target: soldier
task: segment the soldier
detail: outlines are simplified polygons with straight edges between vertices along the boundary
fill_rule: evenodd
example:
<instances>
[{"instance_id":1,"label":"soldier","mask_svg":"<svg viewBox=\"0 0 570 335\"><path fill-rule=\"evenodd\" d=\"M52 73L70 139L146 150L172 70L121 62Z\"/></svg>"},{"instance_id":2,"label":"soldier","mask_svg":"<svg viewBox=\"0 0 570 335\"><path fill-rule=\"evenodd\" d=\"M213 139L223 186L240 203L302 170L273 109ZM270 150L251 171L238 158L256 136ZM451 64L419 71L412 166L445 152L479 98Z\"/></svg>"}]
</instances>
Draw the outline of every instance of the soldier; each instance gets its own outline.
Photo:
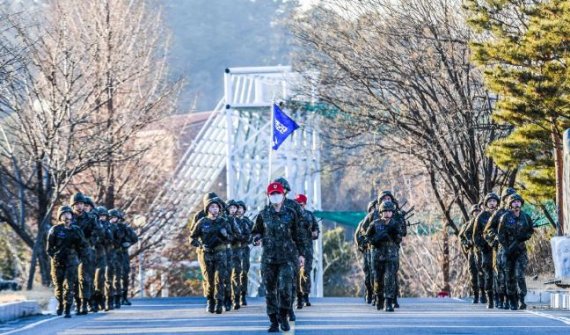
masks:
<instances>
[{"instance_id":1,"label":"soldier","mask_svg":"<svg viewBox=\"0 0 570 335\"><path fill-rule=\"evenodd\" d=\"M358 249L363 255L363 268L365 279L365 299L366 303L371 304L373 301L374 292L373 289L373 276L371 268L371 249L365 235L365 231L362 227L366 220L362 220L358 225L355 232L355 239ZM368 215L374 211L377 204L377 200L374 200L368 203L367 210Z\"/></svg>"},{"instance_id":2,"label":"soldier","mask_svg":"<svg viewBox=\"0 0 570 335\"><path fill-rule=\"evenodd\" d=\"M87 306L91 299L96 256L94 247L98 238L100 229L95 216L85 212L85 204L87 201L82 193L78 192L71 196L70 202L73 210L74 219L73 224L77 225L82 231L86 240L88 245L80 261L78 269L78 287L75 288L78 293L75 298L76 304L76 311L78 315L84 315L88 313Z\"/></svg>"},{"instance_id":3,"label":"soldier","mask_svg":"<svg viewBox=\"0 0 570 335\"><path fill-rule=\"evenodd\" d=\"M110 215L108 209L103 206L96 207L96 209L104 234L104 241L105 253L107 257L107 262L104 271L104 275L99 277L99 281L104 277L104 283L98 283L98 287L102 287L104 293L102 298L100 298L99 305L107 311L115 308L112 300L115 294L113 280L116 272L117 260L114 237L115 235L116 225L111 224L109 220Z\"/></svg>"},{"instance_id":4,"label":"soldier","mask_svg":"<svg viewBox=\"0 0 570 335\"><path fill-rule=\"evenodd\" d=\"M382 192L378 198L379 203L387 201L391 201L395 205L396 209L393 216L393 219L399 222L400 228L400 234L403 239L407 234L407 224L405 219L404 214L400 208L398 202L394 196L391 191L387 190ZM398 277L396 277L396 294L394 298L394 308L399 308L398 298L399 294L399 284ZM396 274L400 273L399 272L399 261L397 264ZM400 248L401 238L399 243L398 241L398 248Z\"/></svg>"},{"instance_id":5,"label":"soldier","mask_svg":"<svg viewBox=\"0 0 570 335\"><path fill-rule=\"evenodd\" d=\"M302 214L301 206L295 201L286 197L291 191L291 187L287 180L283 177L279 177L273 181L279 183L283 186L285 199L283 204L294 211L299 221ZM289 312L289 321L296 321L296 316L293 307L294 301L297 294L297 285L301 266L297 261L297 257L291 259L293 271L294 278L292 286L292 290L291 296L293 297L291 300L291 306ZM301 241L302 243L306 243L306 241Z\"/></svg>"},{"instance_id":6,"label":"soldier","mask_svg":"<svg viewBox=\"0 0 570 335\"><path fill-rule=\"evenodd\" d=\"M298 220L296 212L289 207L284 205L285 199L285 190L282 184L277 182L271 182L267 188L267 194L270 203L258 215L252 230L255 245L261 244L263 249L261 263L261 273L266 292L266 310L271 323L268 332L279 332L279 324L284 332L290 329L288 318L292 305L294 264L304 265L304 246L299 235ZM292 259L298 259L294 263Z\"/></svg>"},{"instance_id":7,"label":"soldier","mask_svg":"<svg viewBox=\"0 0 570 335\"><path fill-rule=\"evenodd\" d=\"M303 305L310 306L309 296L311 289L311 275L313 267L313 240L317 240L320 232L317 221L312 211L306 210L307 198L304 194L298 194L295 200L302 207L302 214L299 227L302 239L305 245L305 262L304 267L301 268L297 285L297 308L302 309Z\"/></svg>"},{"instance_id":8,"label":"soldier","mask_svg":"<svg viewBox=\"0 0 570 335\"><path fill-rule=\"evenodd\" d=\"M374 290L377 301L377 310L381 309L385 300L385 311L390 312L394 312L393 305L394 299L396 295L396 278L397 264L399 261L399 244L401 240L401 227L400 222L393 217L396 211L396 207L394 203L390 201L385 201L380 204L379 211L382 217L371 222L366 231L366 236L373 248L373 252Z\"/></svg>"},{"instance_id":9,"label":"soldier","mask_svg":"<svg viewBox=\"0 0 570 335\"><path fill-rule=\"evenodd\" d=\"M105 299L109 294L107 285L108 257L107 252L108 246L112 241L111 231L109 230L107 221L108 213L107 209L103 206L94 208L93 212L96 216L100 227L99 234L100 235L95 246L96 254L96 265L94 279L94 293L92 296L92 301L91 306L93 312L97 312L100 309L105 309Z\"/></svg>"},{"instance_id":10,"label":"soldier","mask_svg":"<svg viewBox=\"0 0 570 335\"><path fill-rule=\"evenodd\" d=\"M235 310L240 309L241 281L242 267L242 243L244 240L244 236L249 235L248 231L244 231L244 227L242 226L241 221L238 217L238 203L234 200L229 200L227 204L228 222L230 223L233 233L230 252L231 259L228 268L231 279L231 300L233 300L233 307Z\"/></svg>"},{"instance_id":11,"label":"soldier","mask_svg":"<svg viewBox=\"0 0 570 335\"><path fill-rule=\"evenodd\" d=\"M121 248L119 249L119 253L122 253L121 261L121 282L121 286L122 290L120 296L122 305L131 305L131 303L128 299L129 286L130 263L130 258L128 250L131 246L138 242L138 237L135 231L128 223L125 219L124 213L119 210L119 222L118 227L124 230L124 237L121 243Z\"/></svg>"},{"instance_id":12,"label":"soldier","mask_svg":"<svg viewBox=\"0 0 570 335\"><path fill-rule=\"evenodd\" d=\"M109 217L110 227L113 238L113 244L114 256L112 259L112 265L110 271L112 273L110 281L112 286L110 291L112 295L108 300L109 309L114 309L112 308L121 309L121 300L123 289L123 273L124 253L121 251L123 242L126 235L126 231L120 222L121 212L117 209L113 209L109 211Z\"/></svg>"},{"instance_id":13,"label":"soldier","mask_svg":"<svg viewBox=\"0 0 570 335\"><path fill-rule=\"evenodd\" d=\"M472 240L475 246L477 254L481 256L480 261L484 279L484 289L486 290L487 298L487 308L491 309L494 308L493 274L492 263L492 249L485 240L483 234L484 229L489 219L496 210L500 200L498 196L492 192L486 195L483 202L484 210L477 216L473 225L473 235Z\"/></svg>"},{"instance_id":14,"label":"soldier","mask_svg":"<svg viewBox=\"0 0 570 335\"><path fill-rule=\"evenodd\" d=\"M71 207L67 206L61 206L58 210L57 216L58 224L50 228L47 237L46 252L50 256L51 264L51 275L55 296L58 302L57 315L61 315L65 311L65 318L71 318L70 312L73 299L74 286L77 278L77 268L79 264L79 257L83 255L87 246L87 242L84 237L82 231L76 226L72 225L73 216Z\"/></svg>"},{"instance_id":15,"label":"soldier","mask_svg":"<svg viewBox=\"0 0 570 335\"><path fill-rule=\"evenodd\" d=\"M238 208L237 211L237 216L241 223L242 229L242 237L243 235L241 254L241 268L242 270L240 278L241 296L241 305L246 307L247 303L246 296L247 296L248 276L250 265L250 249L249 244L251 241L251 231L253 226L253 222L244 214L247 212L247 207L244 201L237 201Z\"/></svg>"},{"instance_id":16,"label":"soldier","mask_svg":"<svg viewBox=\"0 0 570 335\"><path fill-rule=\"evenodd\" d=\"M497 232L499 244L499 257L503 258L505 268L508 299L511 310L517 310L517 283L518 285L518 296L520 303L519 309L526 309L525 298L527 291L525 279L525 273L528 262L527 252L525 242L531 238L534 231L533 222L530 216L521 210L524 201L520 195L516 194L511 194L508 199L509 210L501 216Z\"/></svg>"},{"instance_id":17,"label":"soldier","mask_svg":"<svg viewBox=\"0 0 570 335\"><path fill-rule=\"evenodd\" d=\"M221 215L221 207L215 198L211 198L205 203L204 210L208 215L198 220L191 233L191 237L194 244L202 248L203 254L203 260L205 264L204 270L202 273L204 279L208 284L205 286L208 290L205 295L207 299L207 311L211 313L221 314L223 310L224 288L224 281L222 277L227 273L226 267L227 263L226 243L228 242L232 233L226 218Z\"/></svg>"},{"instance_id":18,"label":"soldier","mask_svg":"<svg viewBox=\"0 0 570 335\"><path fill-rule=\"evenodd\" d=\"M480 212L479 204L471 205L470 212L471 219L463 225L459 233L459 237L461 241L462 250L467 258L471 278L471 282L473 294L473 304L482 303L486 303L486 300L483 285L483 279L481 265L480 261L481 259L474 247L472 239L474 222L477 216Z\"/></svg>"},{"instance_id":19,"label":"soldier","mask_svg":"<svg viewBox=\"0 0 570 335\"><path fill-rule=\"evenodd\" d=\"M496 306L498 308L509 309L509 303L506 297L505 266L502 258L498 256L498 245L497 230L499 222L501 216L508 211L508 197L517 192L512 188L506 188L501 195L501 200L502 206L496 211L492 215L489 219L484 229L483 234L486 241L493 248L493 258L494 278L493 282L497 299Z\"/></svg>"}]
</instances>

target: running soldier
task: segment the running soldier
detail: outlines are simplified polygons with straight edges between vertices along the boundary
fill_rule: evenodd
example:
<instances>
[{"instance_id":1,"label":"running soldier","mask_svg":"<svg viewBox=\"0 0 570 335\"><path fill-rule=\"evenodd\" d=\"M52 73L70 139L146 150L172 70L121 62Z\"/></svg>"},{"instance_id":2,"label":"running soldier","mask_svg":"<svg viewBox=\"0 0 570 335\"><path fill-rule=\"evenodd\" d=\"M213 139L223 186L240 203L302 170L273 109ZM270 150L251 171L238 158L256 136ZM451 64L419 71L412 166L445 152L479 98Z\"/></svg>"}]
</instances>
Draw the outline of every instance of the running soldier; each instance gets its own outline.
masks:
<instances>
[{"instance_id":1,"label":"running soldier","mask_svg":"<svg viewBox=\"0 0 570 335\"><path fill-rule=\"evenodd\" d=\"M359 250L362 254L363 260L363 266L365 286L365 302L369 304L373 303L374 292L373 289L373 278L371 262L371 247L368 242L365 235L366 231L362 228L365 221L364 218L358 225L356 229L355 236L355 242ZM367 214L374 212L378 200L370 201L367 207Z\"/></svg>"},{"instance_id":2,"label":"running soldier","mask_svg":"<svg viewBox=\"0 0 570 335\"><path fill-rule=\"evenodd\" d=\"M309 300L309 296L311 289L311 275L313 268L313 240L317 240L320 232L317 221L313 213L306 208L308 198L303 194L298 194L295 200L302 208L299 227L303 243L306 245L305 250L305 262L304 267L301 268L297 285L297 309L302 309L304 304L306 306L312 306Z\"/></svg>"}]
</instances>

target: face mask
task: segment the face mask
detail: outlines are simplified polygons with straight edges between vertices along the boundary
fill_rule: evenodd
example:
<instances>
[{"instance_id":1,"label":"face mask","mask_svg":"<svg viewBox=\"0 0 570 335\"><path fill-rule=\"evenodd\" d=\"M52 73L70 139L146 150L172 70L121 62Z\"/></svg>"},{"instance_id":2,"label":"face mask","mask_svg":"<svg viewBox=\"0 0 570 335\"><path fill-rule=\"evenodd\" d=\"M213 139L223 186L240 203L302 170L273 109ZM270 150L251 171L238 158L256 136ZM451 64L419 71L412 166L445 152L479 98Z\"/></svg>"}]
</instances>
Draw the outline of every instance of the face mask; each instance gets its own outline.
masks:
<instances>
[{"instance_id":1,"label":"face mask","mask_svg":"<svg viewBox=\"0 0 570 335\"><path fill-rule=\"evenodd\" d=\"M269 201L273 204L280 204L283 200L283 194L273 194L269 196Z\"/></svg>"}]
</instances>

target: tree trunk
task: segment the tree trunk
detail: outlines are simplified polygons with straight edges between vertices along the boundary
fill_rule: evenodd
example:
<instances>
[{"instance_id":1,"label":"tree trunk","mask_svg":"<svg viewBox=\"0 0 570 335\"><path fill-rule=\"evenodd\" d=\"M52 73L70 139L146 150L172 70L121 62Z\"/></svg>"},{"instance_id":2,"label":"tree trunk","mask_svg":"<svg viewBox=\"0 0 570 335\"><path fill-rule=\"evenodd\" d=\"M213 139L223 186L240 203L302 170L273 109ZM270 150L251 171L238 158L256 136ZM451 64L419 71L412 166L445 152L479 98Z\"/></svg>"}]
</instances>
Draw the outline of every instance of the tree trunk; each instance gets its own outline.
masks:
<instances>
[{"instance_id":1,"label":"tree trunk","mask_svg":"<svg viewBox=\"0 0 570 335\"><path fill-rule=\"evenodd\" d=\"M551 137L553 142L554 150L554 158L556 178L556 209L558 222L557 229L557 236L564 236L563 226L564 222L563 201L563 150L561 141L561 137L556 126L556 118L552 118L551 122Z\"/></svg>"},{"instance_id":2,"label":"tree trunk","mask_svg":"<svg viewBox=\"0 0 570 335\"><path fill-rule=\"evenodd\" d=\"M442 291L449 293L451 291L450 284L450 266L449 247L449 243L448 226L444 224L443 231L443 253L442 266L443 282Z\"/></svg>"}]
</instances>

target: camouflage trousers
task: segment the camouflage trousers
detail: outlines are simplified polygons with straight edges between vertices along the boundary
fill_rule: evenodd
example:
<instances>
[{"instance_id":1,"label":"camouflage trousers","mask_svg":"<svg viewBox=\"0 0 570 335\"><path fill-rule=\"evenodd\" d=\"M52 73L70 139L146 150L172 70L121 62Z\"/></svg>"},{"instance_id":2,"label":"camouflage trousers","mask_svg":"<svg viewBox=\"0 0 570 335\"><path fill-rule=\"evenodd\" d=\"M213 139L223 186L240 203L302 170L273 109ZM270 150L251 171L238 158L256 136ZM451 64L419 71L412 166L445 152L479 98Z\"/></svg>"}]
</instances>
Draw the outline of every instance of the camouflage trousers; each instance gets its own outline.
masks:
<instances>
[{"instance_id":1,"label":"camouflage trousers","mask_svg":"<svg viewBox=\"0 0 570 335\"><path fill-rule=\"evenodd\" d=\"M298 257L294 257L294 260L290 262L290 265L292 269L292 273L291 294L290 305L289 309L293 310L293 306L299 285L300 271L300 265L298 259Z\"/></svg>"},{"instance_id":2,"label":"camouflage trousers","mask_svg":"<svg viewBox=\"0 0 570 335\"><path fill-rule=\"evenodd\" d=\"M477 262L481 264L481 268L483 275L483 284L484 282L483 288L489 293L493 293L493 255L492 250L489 246L484 248L477 248Z\"/></svg>"},{"instance_id":3,"label":"camouflage trousers","mask_svg":"<svg viewBox=\"0 0 570 335\"><path fill-rule=\"evenodd\" d=\"M103 295L108 296L108 288L106 284L107 280L107 255L104 249L102 250L98 249L96 255L96 266L94 276L94 293L98 295Z\"/></svg>"},{"instance_id":4,"label":"camouflage trousers","mask_svg":"<svg viewBox=\"0 0 570 335\"><path fill-rule=\"evenodd\" d=\"M290 309L292 306L293 281L294 277L293 262L289 262L287 263L261 263L261 272L262 278L266 291L266 311L268 315L279 314L279 310Z\"/></svg>"},{"instance_id":5,"label":"camouflage trousers","mask_svg":"<svg viewBox=\"0 0 570 335\"><path fill-rule=\"evenodd\" d=\"M245 247L242 247L241 260L241 272L240 285L242 294L247 295L248 283L248 275L250 267L250 250L249 246L246 245Z\"/></svg>"},{"instance_id":6,"label":"camouflage trousers","mask_svg":"<svg viewBox=\"0 0 570 335\"><path fill-rule=\"evenodd\" d=\"M115 261L113 264L113 271L112 282L113 286L114 296L119 296L122 294L123 290L123 280L122 282L123 274L123 266L122 268L124 254L121 254L123 253L117 251L116 254Z\"/></svg>"},{"instance_id":7,"label":"camouflage trousers","mask_svg":"<svg viewBox=\"0 0 570 335\"><path fill-rule=\"evenodd\" d=\"M528 263L528 258L526 251L515 257L507 257L504 252L500 252L500 254L503 259L505 263L506 294L513 295L518 294L523 297L527 295L527 289L525 277L525 273Z\"/></svg>"},{"instance_id":8,"label":"camouflage trousers","mask_svg":"<svg viewBox=\"0 0 570 335\"><path fill-rule=\"evenodd\" d=\"M226 260L225 271L222 278L224 283L224 299L227 301L232 300L232 296L231 292L232 288L231 277L233 266L233 251L230 246L227 246L225 251L226 255L225 260Z\"/></svg>"},{"instance_id":9,"label":"camouflage trousers","mask_svg":"<svg viewBox=\"0 0 570 335\"><path fill-rule=\"evenodd\" d=\"M469 267L469 271L471 279L471 285L473 292L480 292L478 291L484 292L484 279L481 264L481 257L478 257L477 251L473 250L469 250L467 254L468 265Z\"/></svg>"},{"instance_id":10,"label":"camouflage trousers","mask_svg":"<svg viewBox=\"0 0 570 335\"><path fill-rule=\"evenodd\" d=\"M374 285L371 260L372 260L372 250L366 248L363 254L363 264L364 278L365 286L367 293L372 294L374 291Z\"/></svg>"},{"instance_id":11,"label":"camouflage trousers","mask_svg":"<svg viewBox=\"0 0 570 335\"><path fill-rule=\"evenodd\" d=\"M127 297L128 293L129 284L130 282L129 277L131 269L130 266L130 258L127 250L126 249L121 251L122 254L120 268L121 266L121 288L120 293L117 294L120 295L125 298Z\"/></svg>"},{"instance_id":12,"label":"camouflage trousers","mask_svg":"<svg viewBox=\"0 0 570 335\"><path fill-rule=\"evenodd\" d=\"M203 251L204 270L202 274L205 283L205 297L209 299L215 299L223 302L225 290L225 283L226 281L224 277L227 277L227 252L225 249L220 251Z\"/></svg>"},{"instance_id":13,"label":"camouflage trousers","mask_svg":"<svg viewBox=\"0 0 570 335\"><path fill-rule=\"evenodd\" d=\"M301 268L299 274L299 279L297 287L297 295L298 297L304 294L310 294L311 288L311 275L313 267L313 250L307 250L305 257L305 262L304 267Z\"/></svg>"},{"instance_id":14,"label":"camouflage trousers","mask_svg":"<svg viewBox=\"0 0 570 335\"><path fill-rule=\"evenodd\" d=\"M51 277L54 288L54 294L59 303L70 307L73 302L73 296L75 289L75 283L77 279L77 262L72 262L69 264L61 264L52 259L51 260Z\"/></svg>"},{"instance_id":15,"label":"camouflage trousers","mask_svg":"<svg viewBox=\"0 0 570 335\"><path fill-rule=\"evenodd\" d=\"M398 266L398 249L388 246L385 247L372 249L372 260L374 280L374 292L376 296L382 296L387 299L394 299L396 296L396 277Z\"/></svg>"},{"instance_id":16,"label":"camouflage trousers","mask_svg":"<svg viewBox=\"0 0 570 335\"><path fill-rule=\"evenodd\" d=\"M116 269L116 256L114 252L107 251L107 263L105 269L105 278L104 287L105 285L104 294L106 296L115 296L115 289L113 281L115 275Z\"/></svg>"},{"instance_id":17,"label":"camouflage trousers","mask_svg":"<svg viewBox=\"0 0 570 335\"><path fill-rule=\"evenodd\" d=\"M242 291L241 285L242 265L242 261L243 255L242 257L243 250L240 245L240 247L233 247L231 250L231 256L232 254L231 261L231 286L233 301L237 303L240 299L240 295Z\"/></svg>"},{"instance_id":18,"label":"camouflage trousers","mask_svg":"<svg viewBox=\"0 0 570 335\"><path fill-rule=\"evenodd\" d=\"M500 253L498 248L493 248L493 254L494 258L493 259L494 281L493 281L495 292L498 294L507 294L506 289L505 257L501 257Z\"/></svg>"},{"instance_id":19,"label":"camouflage trousers","mask_svg":"<svg viewBox=\"0 0 570 335\"><path fill-rule=\"evenodd\" d=\"M94 279L96 263L96 256L95 249L91 247L85 249L85 254L79 265L78 270L78 282L79 298L86 300L90 300L94 289Z\"/></svg>"}]
</instances>

